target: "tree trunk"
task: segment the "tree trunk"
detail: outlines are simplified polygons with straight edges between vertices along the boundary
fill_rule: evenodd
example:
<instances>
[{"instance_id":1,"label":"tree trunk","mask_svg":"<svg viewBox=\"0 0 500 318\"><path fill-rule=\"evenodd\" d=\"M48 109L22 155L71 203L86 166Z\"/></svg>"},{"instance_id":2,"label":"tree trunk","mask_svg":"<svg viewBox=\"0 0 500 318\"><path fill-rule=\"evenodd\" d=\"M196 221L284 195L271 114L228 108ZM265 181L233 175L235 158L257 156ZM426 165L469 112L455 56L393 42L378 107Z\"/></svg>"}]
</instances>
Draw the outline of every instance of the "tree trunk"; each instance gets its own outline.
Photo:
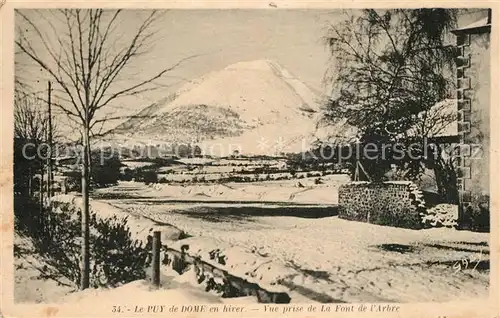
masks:
<instances>
[{"instance_id":1,"label":"tree trunk","mask_svg":"<svg viewBox=\"0 0 500 318\"><path fill-rule=\"evenodd\" d=\"M444 199L445 195L445 187L443 184L441 174L438 163L435 163L433 169L436 182L437 191L440 198L443 199Z\"/></svg>"},{"instance_id":2,"label":"tree trunk","mask_svg":"<svg viewBox=\"0 0 500 318\"><path fill-rule=\"evenodd\" d=\"M47 172L47 178L48 182L47 191L47 197L49 201L49 207L51 207L51 203L50 201L53 195L52 191L53 187L52 154L53 154L52 145L53 147L52 138L52 122L51 99L51 83L49 80L48 85L48 142L49 146L47 164L48 169Z\"/></svg>"},{"instance_id":3,"label":"tree trunk","mask_svg":"<svg viewBox=\"0 0 500 318\"><path fill-rule=\"evenodd\" d=\"M457 176L454 167L450 164L449 166L445 166L444 168L446 172L447 179L446 196L447 202L451 204L459 204L459 198L457 182Z\"/></svg>"},{"instance_id":4,"label":"tree trunk","mask_svg":"<svg viewBox=\"0 0 500 318\"><path fill-rule=\"evenodd\" d=\"M46 190L49 205L50 207L50 200L52 196L52 175L51 164L51 160L49 157L47 160L47 192ZM49 155L50 157L50 154Z\"/></svg>"},{"instance_id":5,"label":"tree trunk","mask_svg":"<svg viewBox=\"0 0 500 318\"><path fill-rule=\"evenodd\" d=\"M44 194L43 196L44 190L44 171L43 164L40 170L40 171L39 200L39 205L40 209L39 216L39 221L40 233L43 233L45 229L44 218L44 204L43 199L44 201Z\"/></svg>"},{"instance_id":6,"label":"tree trunk","mask_svg":"<svg viewBox=\"0 0 500 318\"><path fill-rule=\"evenodd\" d=\"M90 141L89 141L89 145L86 151L87 151L88 161L88 180L89 186L92 179L92 161L90 145ZM87 136L87 140L89 140L89 136L88 138Z\"/></svg>"},{"instance_id":7,"label":"tree trunk","mask_svg":"<svg viewBox=\"0 0 500 318\"><path fill-rule=\"evenodd\" d=\"M437 158L433 164L433 169L436 181L439 196L445 203L454 204L459 204L457 181L457 176L452 162L447 163L444 158Z\"/></svg>"},{"instance_id":8,"label":"tree trunk","mask_svg":"<svg viewBox=\"0 0 500 318\"><path fill-rule=\"evenodd\" d=\"M87 124L84 128L83 145L83 150L82 155L83 155L82 178L82 194L83 204L81 218L82 216L81 228L82 232L81 271L80 289L83 290L89 287L90 273L89 228L89 156L88 158L89 150L89 129Z\"/></svg>"},{"instance_id":9,"label":"tree trunk","mask_svg":"<svg viewBox=\"0 0 500 318\"><path fill-rule=\"evenodd\" d=\"M29 168L28 185L28 196L31 198L33 195L33 185L32 168L30 164Z\"/></svg>"}]
</instances>

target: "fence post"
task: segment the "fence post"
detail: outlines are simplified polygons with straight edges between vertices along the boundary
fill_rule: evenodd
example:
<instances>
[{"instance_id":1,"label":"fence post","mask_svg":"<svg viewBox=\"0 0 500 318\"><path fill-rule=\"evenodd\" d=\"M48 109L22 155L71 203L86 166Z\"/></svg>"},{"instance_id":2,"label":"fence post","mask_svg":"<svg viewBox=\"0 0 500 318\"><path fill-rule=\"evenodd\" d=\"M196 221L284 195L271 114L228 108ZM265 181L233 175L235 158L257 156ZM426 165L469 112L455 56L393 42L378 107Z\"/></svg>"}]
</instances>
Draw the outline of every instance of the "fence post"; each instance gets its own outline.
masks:
<instances>
[{"instance_id":1,"label":"fence post","mask_svg":"<svg viewBox=\"0 0 500 318\"><path fill-rule=\"evenodd\" d=\"M153 286L157 287L157 289L160 285L160 260L161 238L161 232L159 231L154 231L153 235L152 250L152 278Z\"/></svg>"}]
</instances>

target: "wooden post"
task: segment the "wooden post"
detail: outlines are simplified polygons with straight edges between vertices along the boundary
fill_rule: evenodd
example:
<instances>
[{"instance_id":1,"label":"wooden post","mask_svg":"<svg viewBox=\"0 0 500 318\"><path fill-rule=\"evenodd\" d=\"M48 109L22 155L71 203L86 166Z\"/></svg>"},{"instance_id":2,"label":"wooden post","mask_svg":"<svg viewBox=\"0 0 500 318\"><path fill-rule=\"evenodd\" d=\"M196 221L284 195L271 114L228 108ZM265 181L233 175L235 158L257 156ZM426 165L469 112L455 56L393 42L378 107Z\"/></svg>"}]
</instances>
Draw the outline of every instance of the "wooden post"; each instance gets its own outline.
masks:
<instances>
[{"instance_id":1,"label":"wooden post","mask_svg":"<svg viewBox=\"0 0 500 318\"><path fill-rule=\"evenodd\" d=\"M160 285L160 260L161 238L161 232L159 231L154 231L153 235L152 254L152 282L153 284L157 289Z\"/></svg>"}]
</instances>

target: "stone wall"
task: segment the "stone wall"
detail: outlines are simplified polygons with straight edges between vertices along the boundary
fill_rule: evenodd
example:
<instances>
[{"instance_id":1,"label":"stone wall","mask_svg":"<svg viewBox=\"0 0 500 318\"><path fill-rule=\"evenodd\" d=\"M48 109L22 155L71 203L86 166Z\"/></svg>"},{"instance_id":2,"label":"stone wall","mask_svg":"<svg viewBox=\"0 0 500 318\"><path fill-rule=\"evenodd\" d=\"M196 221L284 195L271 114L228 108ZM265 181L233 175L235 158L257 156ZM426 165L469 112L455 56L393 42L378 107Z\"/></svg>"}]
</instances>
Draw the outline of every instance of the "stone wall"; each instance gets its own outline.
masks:
<instances>
[{"instance_id":1,"label":"stone wall","mask_svg":"<svg viewBox=\"0 0 500 318\"><path fill-rule=\"evenodd\" d=\"M460 159L460 171L458 183L461 204L460 223L462 228L471 228L470 214L489 213L489 147L490 129L489 125L490 107L490 25L485 26L459 30L455 32L457 39L457 46L459 50L459 56L456 63L457 67L457 92L459 123L459 132L461 144Z\"/></svg>"},{"instance_id":2,"label":"stone wall","mask_svg":"<svg viewBox=\"0 0 500 318\"><path fill-rule=\"evenodd\" d=\"M354 182L342 185L339 189L339 217L345 219L383 225L416 229L422 228L422 218L421 213L425 213L425 206L422 194L417 185L411 182L402 181L398 182L370 183L368 182Z\"/></svg>"}]
</instances>

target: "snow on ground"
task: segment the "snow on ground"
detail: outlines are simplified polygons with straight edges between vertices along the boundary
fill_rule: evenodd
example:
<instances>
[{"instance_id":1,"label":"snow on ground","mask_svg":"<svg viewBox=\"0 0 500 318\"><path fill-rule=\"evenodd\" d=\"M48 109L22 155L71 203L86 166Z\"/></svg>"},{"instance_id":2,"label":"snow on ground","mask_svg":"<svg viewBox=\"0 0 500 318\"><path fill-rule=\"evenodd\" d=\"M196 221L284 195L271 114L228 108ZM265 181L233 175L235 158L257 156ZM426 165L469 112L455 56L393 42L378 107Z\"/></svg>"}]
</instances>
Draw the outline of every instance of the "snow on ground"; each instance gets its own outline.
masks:
<instances>
[{"instance_id":1,"label":"snow on ground","mask_svg":"<svg viewBox=\"0 0 500 318\"><path fill-rule=\"evenodd\" d=\"M104 288L86 290L69 294L61 299L60 302L69 303L78 303L79 306L91 306L97 302L101 303L120 304L124 299L128 299L130 295L134 295L134 299L152 305L151 300L166 300L169 305L177 304L182 305L215 304L229 304L233 303L244 304L253 304L257 303L257 299L253 297L221 298L215 291L205 292L203 284L197 284L196 275L193 269L191 269L181 275L167 267L162 267L161 278L161 284L158 289L152 286L150 280L137 280L112 289Z\"/></svg>"},{"instance_id":2,"label":"snow on ground","mask_svg":"<svg viewBox=\"0 0 500 318\"><path fill-rule=\"evenodd\" d=\"M151 162L130 161L125 160L121 162L128 168L133 169L135 169L140 168L153 165L153 163Z\"/></svg>"},{"instance_id":3,"label":"snow on ground","mask_svg":"<svg viewBox=\"0 0 500 318\"><path fill-rule=\"evenodd\" d=\"M489 271L483 267L489 260L489 235L443 228L417 231L342 220L337 217L308 218L326 207L316 205L304 206L290 200L278 204L272 201L289 197L288 189L284 185L281 193L275 186L268 185L271 201L246 202L240 201L242 197L259 198L258 185L218 185L206 189L221 190L230 201L209 201L215 194L206 192L203 199L187 201L184 191L197 192L202 186L185 187L182 191L176 188L177 193L169 193L172 189L166 185L158 190L138 184L127 183L101 191L107 193L120 193L121 197L110 196L106 202L127 213L163 223L170 224L194 236L173 244L190 244L190 252L207 255L210 250L220 249L227 258L226 265L229 269L252 278L262 285L274 285L278 282L301 295L317 301L445 301L473 297L486 297L488 293ZM475 270L467 269L456 272L452 265L465 258L482 259L482 264ZM335 188L324 187L325 191L335 192Z\"/></svg>"},{"instance_id":4,"label":"snow on ground","mask_svg":"<svg viewBox=\"0 0 500 318\"><path fill-rule=\"evenodd\" d=\"M69 294L61 299L61 302L68 303L78 303L79 306L91 305L96 302L101 302L119 304L133 294L136 300L167 299L169 304L180 304L184 305L193 304L215 304L232 303L236 302L241 303L258 303L254 297L242 297L231 299L222 298L214 292L206 292L203 285L197 283L196 276L192 269L180 275L174 271L167 267L162 267L161 278L161 284L158 289L154 288L149 280L137 280L112 289L106 288L90 289Z\"/></svg>"},{"instance_id":5,"label":"snow on ground","mask_svg":"<svg viewBox=\"0 0 500 318\"><path fill-rule=\"evenodd\" d=\"M323 184L316 185L315 182L316 177L297 180L289 180L243 183L209 184L178 185L160 184L154 184L147 187L140 183L132 182L121 182L118 188L105 189L99 192L118 194L125 192L131 195L135 195L145 197L152 199L156 198L176 200L200 200L201 197L205 201L215 200L220 201L229 201L234 202L239 201L280 202L299 203L319 205L335 205L338 201L338 197L337 190L340 184L348 182L349 178L347 175L329 175L321 177Z\"/></svg>"},{"instance_id":6,"label":"snow on ground","mask_svg":"<svg viewBox=\"0 0 500 318\"><path fill-rule=\"evenodd\" d=\"M84 291L71 294L62 299L62 302L69 303L77 302L79 306L91 305L96 302L114 303L118 304L132 295L134 295L134 299L167 299L169 304L181 304L222 303L220 297L205 292L188 283L178 283L170 277L168 281L163 277L162 283L165 284L158 289L154 289L149 281L143 280L134 281L113 289L89 289Z\"/></svg>"},{"instance_id":7,"label":"snow on ground","mask_svg":"<svg viewBox=\"0 0 500 318\"><path fill-rule=\"evenodd\" d=\"M17 303L46 303L55 302L74 290L71 282L62 278L58 278L57 281L52 279L41 278L41 274L48 274L51 270L37 255L32 241L28 238L15 233L14 238L14 301Z\"/></svg>"},{"instance_id":8,"label":"snow on ground","mask_svg":"<svg viewBox=\"0 0 500 318\"><path fill-rule=\"evenodd\" d=\"M180 275L169 267L161 266L161 287L157 290L152 288L151 282L147 279L134 281L115 288L91 288L84 291L76 291L74 283L63 277L48 275L54 270L45 263L35 249L31 239L15 233L15 251L14 255L15 275L14 299L16 303L73 303L77 302L79 306L90 306L98 302L116 304L132 294L138 299L168 299L169 304L193 304L208 303L212 304L229 303L257 303L256 297L241 297L233 299L224 299L214 292L208 293L204 291L204 285L198 284L195 273L192 269L182 275ZM168 241L168 232L176 231L171 227L159 226L155 223L147 219L138 217L131 217L129 224L133 238L144 241L153 228L162 230L162 241ZM98 212L99 217L104 218L114 215L125 216L129 215L103 202L91 201L91 208ZM70 195L53 197L55 201L81 204L81 200ZM151 268L147 268L146 276L151 278Z\"/></svg>"}]
</instances>

